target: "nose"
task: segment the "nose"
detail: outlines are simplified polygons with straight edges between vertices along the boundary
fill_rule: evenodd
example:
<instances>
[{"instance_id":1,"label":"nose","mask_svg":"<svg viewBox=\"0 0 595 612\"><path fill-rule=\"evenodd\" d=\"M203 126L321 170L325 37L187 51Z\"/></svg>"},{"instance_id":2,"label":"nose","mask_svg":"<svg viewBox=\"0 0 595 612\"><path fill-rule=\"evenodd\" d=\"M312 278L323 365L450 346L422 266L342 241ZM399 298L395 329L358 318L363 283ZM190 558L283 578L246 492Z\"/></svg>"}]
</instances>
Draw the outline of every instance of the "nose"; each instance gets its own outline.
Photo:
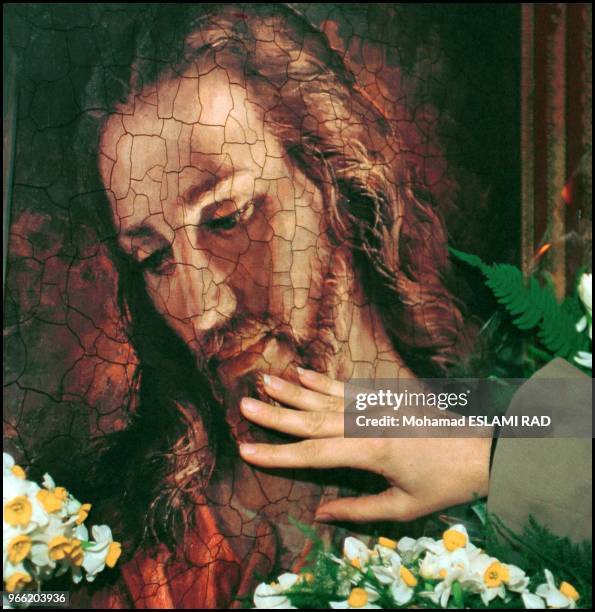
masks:
<instances>
[{"instance_id":1,"label":"nose","mask_svg":"<svg viewBox=\"0 0 595 612\"><path fill-rule=\"evenodd\" d=\"M171 247L172 264L169 273L161 277L157 288L158 298L162 306L163 314L171 326L185 338L190 334L196 338L196 331L205 331L219 326L233 316L237 306L237 300L231 284L231 271L229 262L216 258L213 253L195 244L191 238L192 227L182 227L176 231Z\"/></svg>"}]
</instances>

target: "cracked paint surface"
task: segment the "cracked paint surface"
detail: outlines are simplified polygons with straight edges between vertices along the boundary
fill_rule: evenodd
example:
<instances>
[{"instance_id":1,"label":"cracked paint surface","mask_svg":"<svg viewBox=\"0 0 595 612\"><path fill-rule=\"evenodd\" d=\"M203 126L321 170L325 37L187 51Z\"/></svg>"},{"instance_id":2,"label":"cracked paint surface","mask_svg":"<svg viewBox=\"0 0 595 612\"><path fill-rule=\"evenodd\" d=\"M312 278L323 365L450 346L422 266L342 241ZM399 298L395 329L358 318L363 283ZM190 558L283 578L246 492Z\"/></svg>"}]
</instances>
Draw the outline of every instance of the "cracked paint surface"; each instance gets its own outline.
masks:
<instances>
[{"instance_id":1,"label":"cracked paint surface","mask_svg":"<svg viewBox=\"0 0 595 612\"><path fill-rule=\"evenodd\" d=\"M8 38L22 64L21 101L14 120L18 123L5 324L5 441L26 467L51 473L95 509L92 521L110 523L126 551L120 570L78 593L81 600L108 607L227 607L277 567L296 567L303 559L306 541L289 517L308 524L322 499L381 486L367 475L258 470L239 460L237 441L288 439L248 424L240 415L237 403L246 394L266 399L259 376L270 372L295 381L298 365L322 371L338 379L443 375L470 350L474 329L465 318L446 252L449 234L459 235L458 246L482 241L470 231L460 182L468 178L472 194L489 188L463 163L451 165L438 136L450 119L437 95L427 97L422 84L453 77L436 31L411 31L402 46L381 24L409 20L405 6L389 5L378 14L348 8L249 4L194 7L150 5L85 8L26 6L12 9ZM481 222L486 195L472 203ZM326 527L322 537L339 537Z\"/></svg>"}]
</instances>

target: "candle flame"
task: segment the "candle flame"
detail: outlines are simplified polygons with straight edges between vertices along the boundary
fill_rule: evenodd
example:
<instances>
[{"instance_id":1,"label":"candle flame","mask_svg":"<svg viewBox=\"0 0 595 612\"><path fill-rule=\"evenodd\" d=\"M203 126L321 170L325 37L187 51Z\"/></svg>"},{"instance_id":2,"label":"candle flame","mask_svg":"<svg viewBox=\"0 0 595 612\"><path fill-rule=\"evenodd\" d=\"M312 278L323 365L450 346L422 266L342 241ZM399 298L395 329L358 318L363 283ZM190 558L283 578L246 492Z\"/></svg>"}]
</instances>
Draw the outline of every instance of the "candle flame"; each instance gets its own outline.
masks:
<instances>
[{"instance_id":1,"label":"candle flame","mask_svg":"<svg viewBox=\"0 0 595 612\"><path fill-rule=\"evenodd\" d=\"M534 256L534 260L536 261L540 259L544 255L548 252L552 245L551 243L545 243L537 250Z\"/></svg>"}]
</instances>

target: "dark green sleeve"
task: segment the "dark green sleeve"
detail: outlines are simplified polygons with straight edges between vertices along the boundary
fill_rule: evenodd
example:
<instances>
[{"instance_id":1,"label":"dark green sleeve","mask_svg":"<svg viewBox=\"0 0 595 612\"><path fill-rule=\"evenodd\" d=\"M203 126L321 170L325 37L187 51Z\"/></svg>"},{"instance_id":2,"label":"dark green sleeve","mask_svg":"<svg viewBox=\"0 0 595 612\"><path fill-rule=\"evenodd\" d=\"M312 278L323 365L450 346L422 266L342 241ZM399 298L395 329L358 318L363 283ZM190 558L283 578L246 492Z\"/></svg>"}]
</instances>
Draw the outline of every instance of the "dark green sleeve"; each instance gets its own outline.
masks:
<instances>
[{"instance_id":1,"label":"dark green sleeve","mask_svg":"<svg viewBox=\"0 0 595 612\"><path fill-rule=\"evenodd\" d=\"M566 536L577 542L592 537L592 448L591 439L567 438L531 439L500 438L497 444L491 471L488 500L488 511L497 515L504 523L517 532L522 530L531 515L557 535ZM556 359L539 371L525 383L513 398L507 414L514 414L518 406L517 396L528 389L535 378L575 378L586 376L565 360ZM571 404L563 397L550 395L544 400L543 396L535 400L535 415L543 412L543 402L558 411L586 411L584 415L591 419L592 407L585 394L577 400L574 396ZM523 410L527 415L527 404L525 399Z\"/></svg>"}]
</instances>

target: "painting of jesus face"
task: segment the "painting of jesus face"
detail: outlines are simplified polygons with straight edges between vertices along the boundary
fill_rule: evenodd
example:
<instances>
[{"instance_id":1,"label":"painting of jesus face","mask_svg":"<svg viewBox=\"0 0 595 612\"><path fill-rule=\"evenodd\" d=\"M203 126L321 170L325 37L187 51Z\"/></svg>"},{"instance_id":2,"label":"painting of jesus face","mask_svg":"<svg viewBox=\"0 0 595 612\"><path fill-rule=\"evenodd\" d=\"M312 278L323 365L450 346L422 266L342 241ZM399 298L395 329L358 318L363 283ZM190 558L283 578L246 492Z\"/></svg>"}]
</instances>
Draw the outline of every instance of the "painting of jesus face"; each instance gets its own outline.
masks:
<instances>
[{"instance_id":1,"label":"painting of jesus face","mask_svg":"<svg viewBox=\"0 0 595 612\"><path fill-rule=\"evenodd\" d=\"M320 421L337 406L324 392L307 386L309 373L335 390L357 380L391 380L404 387L425 380L484 372L497 349L497 366L521 368L507 319L498 319L481 273L456 259L455 251L476 255L485 261L520 265L549 216L539 208L541 176L550 181L539 145L543 132L535 130L535 163L529 176L519 144L525 132L523 79L525 14L541 12L526 5L487 5L480 15L466 5L358 4L132 4L96 3L83 6L14 4L7 12L8 85L7 194L9 215L6 278L5 443L15 462L37 481L46 473L92 509L89 525L108 525L123 554L115 567L77 594L83 607L94 607L228 608L254 593L258 576L278 576L278 567L298 572L310 549L302 525L314 525L324 543L338 544L345 528L358 538L376 528L371 518L348 525L324 516L331 502L377 494L388 486L385 474L355 467L365 449L360 439L345 447L349 462L343 467L333 442L330 463L316 464L320 448L302 430L275 426L265 418L304 420L321 436ZM265 463L259 451L294 453L308 462ZM535 220L534 237L521 245L521 221ZM575 143L561 156L574 169ZM399 525L387 525L386 538L401 537ZM346 438L339 424L332 436ZM555 88L564 97L575 89Z\"/></svg>"},{"instance_id":2,"label":"painting of jesus face","mask_svg":"<svg viewBox=\"0 0 595 612\"><path fill-rule=\"evenodd\" d=\"M196 356L198 366L207 364L229 383L255 369L282 373L299 365L344 371L353 369L354 361L369 367L378 365L378 346L383 332L375 327L360 291L346 249L331 243L325 225L324 203L321 191L290 158L259 110L258 101L249 99L245 88L230 81L228 74L221 68L200 76L193 67L180 77L163 82L133 97L130 113L113 114L107 122L101 138L100 171L108 194L121 248L141 271L150 297L158 313Z\"/></svg>"}]
</instances>

